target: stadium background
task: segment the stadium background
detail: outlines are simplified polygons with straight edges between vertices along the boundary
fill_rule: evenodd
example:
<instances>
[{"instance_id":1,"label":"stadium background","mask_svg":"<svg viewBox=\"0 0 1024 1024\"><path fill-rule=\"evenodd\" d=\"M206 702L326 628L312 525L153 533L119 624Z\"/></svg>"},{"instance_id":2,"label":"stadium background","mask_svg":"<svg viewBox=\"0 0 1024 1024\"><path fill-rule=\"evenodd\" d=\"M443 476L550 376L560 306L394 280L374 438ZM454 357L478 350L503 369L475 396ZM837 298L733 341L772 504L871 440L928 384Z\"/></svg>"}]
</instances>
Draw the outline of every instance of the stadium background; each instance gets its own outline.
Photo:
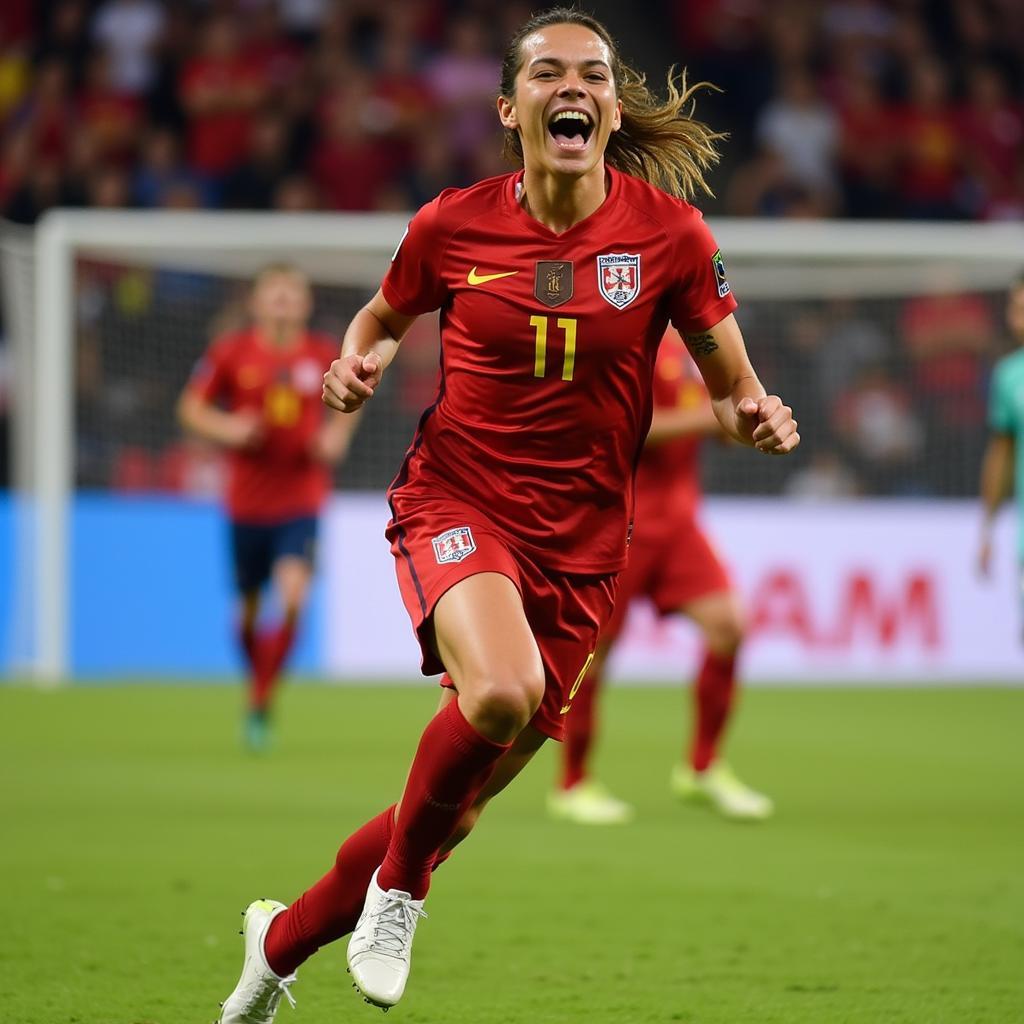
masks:
<instances>
[{"instance_id":1,"label":"stadium background","mask_svg":"<svg viewBox=\"0 0 1024 1024\"><path fill-rule=\"evenodd\" d=\"M502 42L529 10L526 4L281 2L163 3L153 0L5 4L0 41L0 204L13 240L54 205L96 209L410 211L443 188L504 170L492 102ZM1024 13L1012 2L704 2L593 6L619 36L624 53L657 84L671 62L723 90L701 94L698 113L729 135L704 208L714 224L731 215L771 219L1019 220L1024 214L1024 109L1021 104ZM224 626L230 594L215 500L223 474L216 454L180 435L172 414L175 397L208 338L239 320L245 281L233 274L78 258L75 269L73 565L69 573L70 671L78 676L233 672L238 665ZM741 316L762 377L797 408L805 437L799 453L783 464L714 446L703 466L711 496L781 497L795 503L760 506L798 533L833 502L910 498L894 516L912 533L916 513L975 494L990 367L1007 346L1002 310L1009 268L999 265L988 278L868 296L851 293L787 299L743 298ZM913 605L914 564L899 577L873 579L864 637L854 629L826 665L789 637L790 657L750 663L769 678L836 676L898 670L887 618L911 646L917 676L962 677L970 671L970 635L988 625L977 672L982 678L1013 677L1016 665L1009 561L994 588L980 589L971 574L966 505L957 530L931 548L933 576L966 607L943 601L940 649L928 644L928 613ZM380 491L390 478L436 383L436 333L426 322L410 338L337 478L343 493ZM295 664L307 672L350 675L327 611L345 602L319 594ZM30 487L31 466L15 481L9 422L28 392L15 376L9 307L0 373L0 481ZM139 581L117 572L111 540L161 536L160 583L141 604L130 598ZM0 666L24 664L20 583L0 591ZM367 288L322 284L317 291L317 324L340 333ZM17 577L11 509L3 507L0 564L9 582ZM883 527L872 557L884 567L902 547ZM653 674L665 674L686 643L680 633ZM865 636L881 654L857 668L854 653ZM104 628L114 607L124 620L116 643ZM967 625L955 657L946 636L957 621ZM402 674L397 660L383 660L376 674ZM837 594L824 618L841 617L844 597ZM359 521L359 537L371 540L373 519ZM384 646L409 658L410 644Z\"/></svg>"}]
</instances>

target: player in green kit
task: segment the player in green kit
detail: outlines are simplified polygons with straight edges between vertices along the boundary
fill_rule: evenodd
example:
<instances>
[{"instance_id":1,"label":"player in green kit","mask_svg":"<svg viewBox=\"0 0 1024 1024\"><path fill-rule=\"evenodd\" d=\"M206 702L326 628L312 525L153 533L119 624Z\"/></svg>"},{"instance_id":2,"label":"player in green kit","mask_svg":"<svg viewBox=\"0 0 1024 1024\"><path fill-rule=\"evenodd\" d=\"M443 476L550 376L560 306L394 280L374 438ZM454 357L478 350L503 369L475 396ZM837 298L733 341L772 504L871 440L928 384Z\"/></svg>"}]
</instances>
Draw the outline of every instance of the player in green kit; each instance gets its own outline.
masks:
<instances>
[{"instance_id":1,"label":"player in green kit","mask_svg":"<svg viewBox=\"0 0 1024 1024\"><path fill-rule=\"evenodd\" d=\"M1018 542L1019 560L1024 568L1024 469L1024 273L1010 287L1007 303L1006 318L1010 332L1018 347L996 364L993 374L989 410L990 439L983 459L980 490L984 514L977 564L983 576L988 576L991 568L992 535L996 514L1004 499L1016 490L1018 502Z\"/></svg>"}]
</instances>

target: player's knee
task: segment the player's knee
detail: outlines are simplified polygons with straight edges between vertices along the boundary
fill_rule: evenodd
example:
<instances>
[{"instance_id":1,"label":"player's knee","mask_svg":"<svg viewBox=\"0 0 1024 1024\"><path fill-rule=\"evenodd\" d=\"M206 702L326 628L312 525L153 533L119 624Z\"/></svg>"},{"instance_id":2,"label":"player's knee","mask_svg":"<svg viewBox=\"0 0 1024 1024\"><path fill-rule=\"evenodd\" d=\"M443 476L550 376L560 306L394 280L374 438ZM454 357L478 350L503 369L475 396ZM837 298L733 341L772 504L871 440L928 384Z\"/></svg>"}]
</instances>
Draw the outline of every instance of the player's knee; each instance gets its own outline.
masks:
<instances>
[{"instance_id":1,"label":"player's knee","mask_svg":"<svg viewBox=\"0 0 1024 1024\"><path fill-rule=\"evenodd\" d=\"M544 679L542 669L535 670L499 671L483 674L464 687L460 697L460 704L465 710L467 703L472 715L493 735L505 735L511 738L518 734L528 723L540 705L544 692Z\"/></svg>"},{"instance_id":2,"label":"player's knee","mask_svg":"<svg viewBox=\"0 0 1024 1024\"><path fill-rule=\"evenodd\" d=\"M743 643L745 632L745 624L741 612L735 611L718 617L712 622L708 624L706 631L706 641L709 648L717 654L726 656L735 654Z\"/></svg>"}]
</instances>

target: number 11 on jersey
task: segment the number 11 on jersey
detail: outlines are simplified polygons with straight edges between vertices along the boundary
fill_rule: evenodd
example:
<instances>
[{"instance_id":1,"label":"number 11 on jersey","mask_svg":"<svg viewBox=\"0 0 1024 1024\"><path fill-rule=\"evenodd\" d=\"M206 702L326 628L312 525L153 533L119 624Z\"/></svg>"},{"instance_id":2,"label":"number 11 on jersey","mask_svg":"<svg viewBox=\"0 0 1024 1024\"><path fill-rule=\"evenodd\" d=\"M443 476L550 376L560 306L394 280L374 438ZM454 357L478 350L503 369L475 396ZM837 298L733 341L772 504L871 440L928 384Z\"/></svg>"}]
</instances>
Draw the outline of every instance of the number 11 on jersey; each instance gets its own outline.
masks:
<instances>
[{"instance_id":1,"label":"number 11 on jersey","mask_svg":"<svg viewBox=\"0 0 1024 1024\"><path fill-rule=\"evenodd\" d=\"M557 328L563 330L565 340L563 366L561 378L564 382L573 380L575 360L577 319L571 318L557 318L556 323ZM534 377L541 378L545 377L548 328L549 317L536 315L530 318L530 324L535 330L535 352Z\"/></svg>"}]
</instances>

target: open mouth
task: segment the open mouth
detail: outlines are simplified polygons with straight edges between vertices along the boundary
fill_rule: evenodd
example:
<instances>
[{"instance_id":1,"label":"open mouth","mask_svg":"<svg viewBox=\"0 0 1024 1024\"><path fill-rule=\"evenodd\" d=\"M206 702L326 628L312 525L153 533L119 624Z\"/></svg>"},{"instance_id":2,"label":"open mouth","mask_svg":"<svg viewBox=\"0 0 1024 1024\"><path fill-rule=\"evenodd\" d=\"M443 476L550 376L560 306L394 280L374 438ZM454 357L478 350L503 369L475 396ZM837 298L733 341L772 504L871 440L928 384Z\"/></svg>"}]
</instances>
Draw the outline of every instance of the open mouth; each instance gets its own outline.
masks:
<instances>
[{"instance_id":1,"label":"open mouth","mask_svg":"<svg viewBox=\"0 0 1024 1024\"><path fill-rule=\"evenodd\" d=\"M554 114L548 125L548 130L560 150L568 151L578 151L584 149L594 129L594 124L589 115L582 111L564 110Z\"/></svg>"}]
</instances>

